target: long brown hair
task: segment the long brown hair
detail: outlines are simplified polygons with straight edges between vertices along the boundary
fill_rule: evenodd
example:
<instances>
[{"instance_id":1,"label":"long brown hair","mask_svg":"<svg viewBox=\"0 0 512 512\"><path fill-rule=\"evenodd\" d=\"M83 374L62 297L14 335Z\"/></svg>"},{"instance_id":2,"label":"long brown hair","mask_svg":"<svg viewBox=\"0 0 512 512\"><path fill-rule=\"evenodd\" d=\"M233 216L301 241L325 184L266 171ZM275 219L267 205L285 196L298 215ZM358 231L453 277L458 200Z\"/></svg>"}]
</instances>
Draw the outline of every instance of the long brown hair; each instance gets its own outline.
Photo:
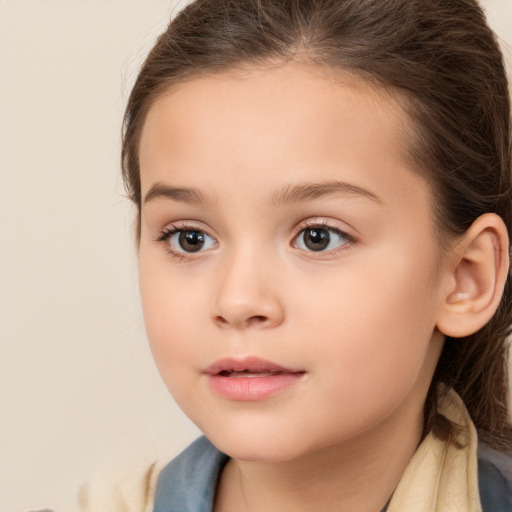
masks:
<instances>
[{"instance_id":1,"label":"long brown hair","mask_svg":"<svg viewBox=\"0 0 512 512\"><path fill-rule=\"evenodd\" d=\"M472 0L197 0L174 18L149 54L134 85L125 113L122 156L123 176L130 197L140 210L141 199L138 154L138 144L146 113L157 98L172 86L201 75L221 72L247 65L260 65L299 58L325 69L352 73L397 95L411 119L414 133L407 148L412 164L431 182L437 230L441 241L465 232L476 218L485 212L494 212L504 219L510 237L512 229L511 152L510 100L503 60L496 38L487 25L481 7ZM501 303L493 319L478 332L464 339L447 339L433 381L426 405L426 425L438 436L449 437L450 427L435 411L436 392L439 382L452 387L463 399L483 441L502 451L510 451L512 435L508 408L507 339L512 323L512 288L510 272Z\"/></svg>"}]
</instances>

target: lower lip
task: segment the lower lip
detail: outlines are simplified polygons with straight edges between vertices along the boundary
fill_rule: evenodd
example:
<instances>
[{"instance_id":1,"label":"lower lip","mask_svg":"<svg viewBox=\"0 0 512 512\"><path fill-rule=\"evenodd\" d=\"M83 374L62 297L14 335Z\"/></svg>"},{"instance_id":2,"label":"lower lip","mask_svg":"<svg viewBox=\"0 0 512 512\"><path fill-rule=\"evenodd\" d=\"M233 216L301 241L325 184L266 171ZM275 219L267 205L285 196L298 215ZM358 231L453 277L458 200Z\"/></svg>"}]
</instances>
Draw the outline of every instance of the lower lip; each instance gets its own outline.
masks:
<instances>
[{"instance_id":1,"label":"lower lip","mask_svg":"<svg viewBox=\"0 0 512 512\"><path fill-rule=\"evenodd\" d=\"M230 377L218 375L208 375L210 387L219 395L230 400L241 401L257 401L265 399L282 391L294 385L303 378L304 373L285 373L260 377Z\"/></svg>"}]
</instances>

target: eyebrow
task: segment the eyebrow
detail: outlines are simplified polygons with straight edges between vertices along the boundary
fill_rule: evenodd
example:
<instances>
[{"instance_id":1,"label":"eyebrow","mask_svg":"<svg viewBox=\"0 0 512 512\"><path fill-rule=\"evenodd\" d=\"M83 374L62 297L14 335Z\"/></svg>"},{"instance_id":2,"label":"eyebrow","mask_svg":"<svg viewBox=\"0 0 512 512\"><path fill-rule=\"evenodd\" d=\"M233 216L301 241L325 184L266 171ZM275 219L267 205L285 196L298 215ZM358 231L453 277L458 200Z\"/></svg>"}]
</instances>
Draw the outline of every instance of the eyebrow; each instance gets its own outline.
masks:
<instances>
[{"instance_id":1,"label":"eyebrow","mask_svg":"<svg viewBox=\"0 0 512 512\"><path fill-rule=\"evenodd\" d=\"M213 203L213 199L194 188L174 187L159 183L154 183L145 196L143 201L145 204L156 199L167 199L192 204L202 204Z\"/></svg>"},{"instance_id":2,"label":"eyebrow","mask_svg":"<svg viewBox=\"0 0 512 512\"><path fill-rule=\"evenodd\" d=\"M356 185L341 181L327 181L319 183L306 183L286 186L273 194L271 198L271 204L274 206L282 206L292 203L312 201L327 196L340 194L350 196L360 196L365 197L375 202L380 205L384 205L382 199L372 192L365 188ZM193 188L179 187L174 187L160 183L154 183L145 196L143 201L145 204L156 199L166 199L186 203L199 205L204 204L213 204L214 200L197 189Z\"/></svg>"},{"instance_id":3,"label":"eyebrow","mask_svg":"<svg viewBox=\"0 0 512 512\"><path fill-rule=\"evenodd\" d=\"M385 205L381 198L374 193L365 188L349 183L341 181L328 181L320 183L307 183L294 185L290 185L276 192L272 197L272 204L276 206L285 205L291 203L312 201L326 196L342 194L348 196L360 196L365 197L373 201L382 206Z\"/></svg>"}]
</instances>

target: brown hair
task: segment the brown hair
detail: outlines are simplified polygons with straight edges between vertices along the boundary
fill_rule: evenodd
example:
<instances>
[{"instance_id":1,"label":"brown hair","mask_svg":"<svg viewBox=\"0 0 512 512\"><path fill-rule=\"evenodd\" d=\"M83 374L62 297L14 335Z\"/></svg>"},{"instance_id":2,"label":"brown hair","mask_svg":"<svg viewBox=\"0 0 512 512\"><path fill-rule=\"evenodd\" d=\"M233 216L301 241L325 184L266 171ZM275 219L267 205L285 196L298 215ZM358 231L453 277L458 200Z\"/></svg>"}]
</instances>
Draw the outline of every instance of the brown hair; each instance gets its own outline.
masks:
<instances>
[{"instance_id":1,"label":"brown hair","mask_svg":"<svg viewBox=\"0 0 512 512\"><path fill-rule=\"evenodd\" d=\"M138 154L140 134L147 112L156 99L171 86L204 74L223 72L247 65L263 65L299 58L328 70L348 72L396 93L412 121L414 136L408 149L411 160L432 185L436 223L442 241L464 233L478 216L491 211L502 217L511 236L512 225L510 98L502 55L495 37L487 25L482 10L474 0L196 0L179 13L160 37L144 63L131 93L125 115L122 156L123 174L128 194L140 210L141 199ZM454 388L464 401L483 441L502 451L510 451L512 435L508 409L507 339L512 323L512 288L510 272L501 302L493 319L478 332L464 339L447 339L433 381L426 405L426 424L437 436L450 436L450 426L436 413L435 404L439 382Z\"/></svg>"}]
</instances>

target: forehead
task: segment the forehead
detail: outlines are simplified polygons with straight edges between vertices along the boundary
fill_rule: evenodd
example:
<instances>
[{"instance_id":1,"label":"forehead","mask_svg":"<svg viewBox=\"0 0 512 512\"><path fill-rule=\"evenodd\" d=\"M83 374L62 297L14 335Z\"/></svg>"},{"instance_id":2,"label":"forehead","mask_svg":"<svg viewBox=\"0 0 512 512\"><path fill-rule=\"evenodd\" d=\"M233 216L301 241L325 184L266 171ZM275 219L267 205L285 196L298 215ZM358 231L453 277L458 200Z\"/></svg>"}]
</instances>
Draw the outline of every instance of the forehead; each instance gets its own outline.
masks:
<instances>
[{"instance_id":1,"label":"forehead","mask_svg":"<svg viewBox=\"0 0 512 512\"><path fill-rule=\"evenodd\" d=\"M175 185L214 189L224 182L240 190L247 189L264 193L294 182L344 180L381 191L391 197L414 178L417 189L418 177L411 172L406 155L411 125L396 96L353 76L327 74L317 67L294 62L278 66L240 70L235 73L224 73L196 78L176 86L160 97L149 110L141 136L139 155L143 196L154 183L171 181Z\"/></svg>"},{"instance_id":2,"label":"forehead","mask_svg":"<svg viewBox=\"0 0 512 512\"><path fill-rule=\"evenodd\" d=\"M252 144L256 147L264 127L269 139L282 141L284 135L307 137L312 143L329 142L325 136L333 128L337 129L332 135L342 137L346 126L352 131L366 131L366 135L372 135L372 129L377 130L389 140L395 142L390 149L404 151L406 134L411 132L409 119L402 108L399 95L347 73L334 73L306 63L293 62L285 64L262 67L248 67L228 72L193 78L189 81L175 85L157 98L147 114L141 135L142 158L146 146L159 142L158 135L181 142L185 139L191 143L199 139L204 143L225 141L223 135L230 129L238 129L240 136L234 141L231 137L232 145L243 137L253 134Z\"/></svg>"}]
</instances>

